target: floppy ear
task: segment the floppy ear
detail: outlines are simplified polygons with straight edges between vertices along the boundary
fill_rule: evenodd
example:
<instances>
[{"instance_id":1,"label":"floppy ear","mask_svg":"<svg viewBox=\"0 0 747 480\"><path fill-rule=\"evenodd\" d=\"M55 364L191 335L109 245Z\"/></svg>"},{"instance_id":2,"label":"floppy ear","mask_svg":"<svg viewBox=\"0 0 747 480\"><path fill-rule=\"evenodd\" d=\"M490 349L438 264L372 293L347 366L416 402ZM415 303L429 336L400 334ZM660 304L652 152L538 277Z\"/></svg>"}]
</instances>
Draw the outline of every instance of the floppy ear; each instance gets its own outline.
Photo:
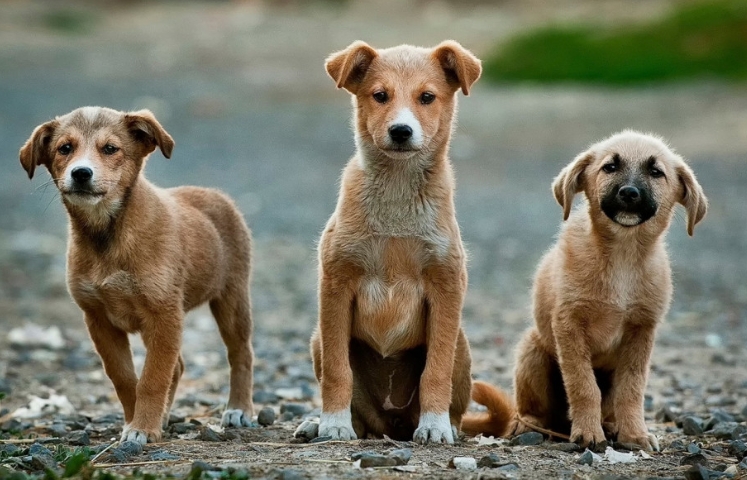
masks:
<instances>
[{"instance_id":1,"label":"floppy ear","mask_svg":"<svg viewBox=\"0 0 747 480\"><path fill-rule=\"evenodd\" d=\"M678 178L683 188L682 196L679 201L686 209L687 213L687 232L689 236L693 235L695 225L701 221L707 213L708 203L707 199L691 168L684 163L676 168Z\"/></svg>"},{"instance_id":2,"label":"floppy ear","mask_svg":"<svg viewBox=\"0 0 747 480\"><path fill-rule=\"evenodd\" d=\"M58 125L57 120L53 120L36 127L30 137L20 150L19 155L21 164L28 174L29 179L33 178L34 172L37 165L44 165L49 166L53 157L49 147L49 143L54 132Z\"/></svg>"},{"instance_id":3,"label":"floppy ear","mask_svg":"<svg viewBox=\"0 0 747 480\"><path fill-rule=\"evenodd\" d=\"M479 78L482 72L481 61L470 52L455 41L448 40L443 42L434 48L433 56L439 63L443 69L446 75L447 81L453 86L455 91L460 88L465 95L469 95L470 88Z\"/></svg>"},{"instance_id":4,"label":"floppy ear","mask_svg":"<svg viewBox=\"0 0 747 480\"><path fill-rule=\"evenodd\" d=\"M563 208L563 219L568 220L573 202L573 197L584 189L584 174L586 169L594 159L594 154L590 149L575 158L570 164L563 168L553 182L552 189L556 200Z\"/></svg>"},{"instance_id":5,"label":"floppy ear","mask_svg":"<svg viewBox=\"0 0 747 480\"><path fill-rule=\"evenodd\" d=\"M160 124L149 110L146 109L125 114L125 122L128 129L135 139L143 144L146 149L146 154L153 152L158 145L164 157L170 158L174 146L174 142L172 138Z\"/></svg>"},{"instance_id":6,"label":"floppy ear","mask_svg":"<svg viewBox=\"0 0 747 480\"><path fill-rule=\"evenodd\" d=\"M364 42L360 41L356 41L343 50L332 54L328 57L325 63L325 68L328 74L336 83L337 88L344 88L353 94L355 94L373 60L378 56L377 52L370 46Z\"/></svg>"}]
</instances>

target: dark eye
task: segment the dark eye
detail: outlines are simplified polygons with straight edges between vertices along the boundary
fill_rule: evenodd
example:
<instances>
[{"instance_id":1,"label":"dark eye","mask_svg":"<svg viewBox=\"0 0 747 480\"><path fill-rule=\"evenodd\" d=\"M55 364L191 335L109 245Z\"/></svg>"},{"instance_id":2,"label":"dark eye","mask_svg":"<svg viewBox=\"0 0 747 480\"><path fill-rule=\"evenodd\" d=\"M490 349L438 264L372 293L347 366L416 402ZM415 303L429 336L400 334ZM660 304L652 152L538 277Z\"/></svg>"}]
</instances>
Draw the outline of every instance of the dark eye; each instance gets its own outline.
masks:
<instances>
[{"instance_id":1,"label":"dark eye","mask_svg":"<svg viewBox=\"0 0 747 480\"><path fill-rule=\"evenodd\" d=\"M650 170L650 175L654 178L659 178L664 176L664 175L663 171L655 167L651 167Z\"/></svg>"},{"instance_id":2,"label":"dark eye","mask_svg":"<svg viewBox=\"0 0 747 480\"><path fill-rule=\"evenodd\" d=\"M119 151L119 148L115 146L110 144L106 144L102 149L103 153L107 155L111 155Z\"/></svg>"},{"instance_id":3,"label":"dark eye","mask_svg":"<svg viewBox=\"0 0 747 480\"><path fill-rule=\"evenodd\" d=\"M69 143L65 143L67 144L64 144L58 148L58 152L62 155L69 155L72 151L72 145Z\"/></svg>"},{"instance_id":4,"label":"dark eye","mask_svg":"<svg viewBox=\"0 0 747 480\"><path fill-rule=\"evenodd\" d=\"M607 173L613 173L617 171L618 167L615 163L610 163L603 165L602 170Z\"/></svg>"},{"instance_id":5,"label":"dark eye","mask_svg":"<svg viewBox=\"0 0 747 480\"><path fill-rule=\"evenodd\" d=\"M373 94L373 99L379 103L386 103L388 99L388 94L384 91L378 91Z\"/></svg>"},{"instance_id":6,"label":"dark eye","mask_svg":"<svg viewBox=\"0 0 747 480\"><path fill-rule=\"evenodd\" d=\"M425 92L421 94L420 99L421 104L426 105L430 104L434 101L436 97L433 93L429 92Z\"/></svg>"}]
</instances>

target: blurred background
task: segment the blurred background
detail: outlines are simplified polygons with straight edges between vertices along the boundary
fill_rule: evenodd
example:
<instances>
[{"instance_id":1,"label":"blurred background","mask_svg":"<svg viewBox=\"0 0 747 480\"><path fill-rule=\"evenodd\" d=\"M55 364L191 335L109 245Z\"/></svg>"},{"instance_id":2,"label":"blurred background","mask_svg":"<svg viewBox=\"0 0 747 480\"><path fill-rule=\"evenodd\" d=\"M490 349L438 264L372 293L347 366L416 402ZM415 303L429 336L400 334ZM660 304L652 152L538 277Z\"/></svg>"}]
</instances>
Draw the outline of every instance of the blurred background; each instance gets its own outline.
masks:
<instances>
[{"instance_id":1,"label":"blurred background","mask_svg":"<svg viewBox=\"0 0 747 480\"><path fill-rule=\"evenodd\" d=\"M0 229L0 391L8 394L2 406L10 408L26 403L26 395L50 388L67 395L78 409L119 408L87 338L80 312L69 298L65 284L66 215L45 169L30 182L18 162L18 150L36 125L83 105L103 105L118 109L150 108L177 142L171 161L154 152L147 166L147 177L162 187L191 184L221 188L235 198L255 236L253 289L257 391L273 397L312 399L316 390L306 344L316 319L316 240L335 203L340 170L354 150L349 95L335 87L323 70L324 57L360 38L379 48L405 43L428 46L453 38L480 56L486 71L468 98L462 98L452 154L458 180L457 213L470 254L470 285L463 321L473 346L474 374L509 387L513 347L530 320L529 302L532 277L538 259L551 244L563 217L548 188L557 171L591 143L625 127L655 132L666 138L691 164L711 201L709 213L692 238L686 236L683 211L678 212L669 236L676 289L673 307L659 335L649 395L655 402L682 406L719 396L747 387L745 344L747 337L747 174L747 2L683 0L504 0L400 1L393 0L259 1L69 1L1 0L0 5ZM188 367L179 397L207 396L207 403L226 398L227 368L217 331L206 309L188 317L184 343ZM136 343L136 360L142 364L143 349Z\"/></svg>"}]
</instances>

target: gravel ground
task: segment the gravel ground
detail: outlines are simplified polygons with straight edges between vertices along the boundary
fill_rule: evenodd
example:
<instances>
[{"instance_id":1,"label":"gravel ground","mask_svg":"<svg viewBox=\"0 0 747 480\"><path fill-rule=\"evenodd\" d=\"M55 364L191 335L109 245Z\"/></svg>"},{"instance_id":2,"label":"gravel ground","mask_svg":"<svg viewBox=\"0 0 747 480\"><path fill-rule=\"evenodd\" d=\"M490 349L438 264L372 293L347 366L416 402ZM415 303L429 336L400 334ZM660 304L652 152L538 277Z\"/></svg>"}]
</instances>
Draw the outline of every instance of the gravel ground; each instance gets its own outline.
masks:
<instances>
[{"instance_id":1,"label":"gravel ground","mask_svg":"<svg viewBox=\"0 0 747 480\"><path fill-rule=\"evenodd\" d=\"M323 6L270 9L254 2L168 4L86 10L83 33L57 31L44 25L52 2L0 2L0 157L7 169L0 182L0 387L7 396L0 405L0 437L39 436L44 445L0 444L0 464L31 471L65 458L63 450L90 442L90 454L110 444L121 428L121 408L89 342L79 313L66 292L64 277L66 216L44 172L29 183L18 163L16 152L36 124L84 104L100 104L124 109L150 107L178 142L170 162L155 154L148 165L148 178L163 186L193 184L220 187L236 198L256 237L252 294L256 325L255 406L272 408L277 420L271 425L237 431L215 431L227 392L228 369L222 344L206 308L188 315L184 340L187 371L179 388L172 426L163 442L138 452L116 447L102 454L95 463L158 462L112 470L187 473L198 460L216 468L213 477L246 468L252 477L285 478L350 477L475 478L718 478L715 473L685 472L694 464L744 478L747 465L740 466L747 413L747 262L746 212L747 87L704 82L627 90L594 88L480 85L460 103L460 120L452 152L458 180L457 212L470 253L470 285L463 321L472 346L474 376L510 388L513 347L529 321L529 290L536 261L551 243L562 216L548 189L553 176L578 152L597 139L626 127L660 132L690 161L712 203L709 215L688 239L680 211L669 236L676 288L672 311L659 333L653 360L646 409L650 429L660 437L663 453L612 465L608 457L582 466L581 454L562 444L521 445L466 438L454 446L419 447L405 442L296 443L291 434L304 417L317 415L320 403L306 344L316 317L315 241L334 204L339 173L353 149L348 98L325 77L321 62L326 55L360 37L379 47L407 42L431 45L450 35L481 54L513 31L549 20L643 18L661 11L668 2L573 2L555 8L542 2L479 3L469 10L444 3L417 4L390 18L384 13L398 4L383 0L375 2L351 1L343 12ZM413 452L406 466L357 469L351 455L367 451L382 453L404 448ZM449 460L460 455L480 459L492 453L498 456L476 471L451 469ZM63 397L69 402L43 409L35 419L8 419L6 413L43 404ZM136 366L143 363L143 344L134 341ZM411 29L414 14L421 22Z\"/></svg>"}]
</instances>

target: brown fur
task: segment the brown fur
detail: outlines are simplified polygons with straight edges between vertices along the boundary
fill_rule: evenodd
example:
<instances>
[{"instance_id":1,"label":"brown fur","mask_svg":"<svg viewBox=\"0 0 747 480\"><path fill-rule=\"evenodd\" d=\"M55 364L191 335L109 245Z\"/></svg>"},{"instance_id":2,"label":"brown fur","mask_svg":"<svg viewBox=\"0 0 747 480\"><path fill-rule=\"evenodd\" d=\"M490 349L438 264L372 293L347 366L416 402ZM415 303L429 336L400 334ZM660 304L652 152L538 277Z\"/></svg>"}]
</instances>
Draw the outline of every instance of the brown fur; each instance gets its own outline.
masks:
<instances>
[{"instance_id":1,"label":"brown fur","mask_svg":"<svg viewBox=\"0 0 747 480\"><path fill-rule=\"evenodd\" d=\"M468 344L461 326L461 308L467 284L465 257L453 204L454 179L448 153L459 88L466 94L480 75L480 61L455 42L445 42L433 49L402 46L378 51L362 42L357 42L329 57L325 68L336 83L354 95L357 152L344 170L337 209L327 223L320 242L319 325L312 339L312 355L323 401L320 434L343 439L381 435L424 442L453 441L453 427L458 428L469 401L471 363ZM409 109L422 129L423 142L416 151L392 151L388 144L388 127L404 108ZM424 423L421 414L446 416L447 432ZM334 425L326 420L328 412L350 418ZM436 100L426 105L419 101L423 92L433 92ZM389 101L378 103L372 94L387 91Z\"/></svg>"},{"instance_id":2,"label":"brown fur","mask_svg":"<svg viewBox=\"0 0 747 480\"><path fill-rule=\"evenodd\" d=\"M625 131L595 145L580 155L560 173L553 183L554 195L563 208L567 221L556 244L541 261L534 285L534 316L536 325L528 330L518 348L514 385L518 415L524 422L512 422L508 429L520 433L530 428L526 423L570 434L571 440L582 445L600 445L606 441L603 424L621 441L649 449L658 449L656 438L647 431L643 415L643 398L656 328L668 311L672 293L671 273L664 238L678 202L687 210L687 230L690 235L707 210L707 200L693 173L683 160L658 138L630 131ZM602 204L607 195L630 183L636 183L653 198L658 208L651 218L635 226L625 226L614 221L603 211ZM586 206L571 212L572 196L583 191L587 199ZM603 169L617 157L619 166L612 174ZM654 178L652 168L662 171L663 176Z\"/></svg>"},{"instance_id":3,"label":"brown fur","mask_svg":"<svg viewBox=\"0 0 747 480\"><path fill-rule=\"evenodd\" d=\"M20 152L21 163L31 178L37 165L47 166L70 218L67 264L68 289L83 312L89 333L124 408L126 426L122 438L142 442L159 440L162 422L166 421L184 365L180 353L184 313L208 301L228 350L231 371L231 389L224 424L248 424L252 414L252 327L248 289L250 266L250 234L244 220L230 199L216 190L193 187L161 189L148 182L141 172L146 158L157 146L168 159L175 143L149 111L126 113L98 107L85 107L38 126ZM128 334L140 332L147 350L142 376L138 381L131 356ZM80 192L71 179L72 165L80 166L83 162L95 171L90 191ZM106 153L106 144L118 148L114 153Z\"/></svg>"}]
</instances>

